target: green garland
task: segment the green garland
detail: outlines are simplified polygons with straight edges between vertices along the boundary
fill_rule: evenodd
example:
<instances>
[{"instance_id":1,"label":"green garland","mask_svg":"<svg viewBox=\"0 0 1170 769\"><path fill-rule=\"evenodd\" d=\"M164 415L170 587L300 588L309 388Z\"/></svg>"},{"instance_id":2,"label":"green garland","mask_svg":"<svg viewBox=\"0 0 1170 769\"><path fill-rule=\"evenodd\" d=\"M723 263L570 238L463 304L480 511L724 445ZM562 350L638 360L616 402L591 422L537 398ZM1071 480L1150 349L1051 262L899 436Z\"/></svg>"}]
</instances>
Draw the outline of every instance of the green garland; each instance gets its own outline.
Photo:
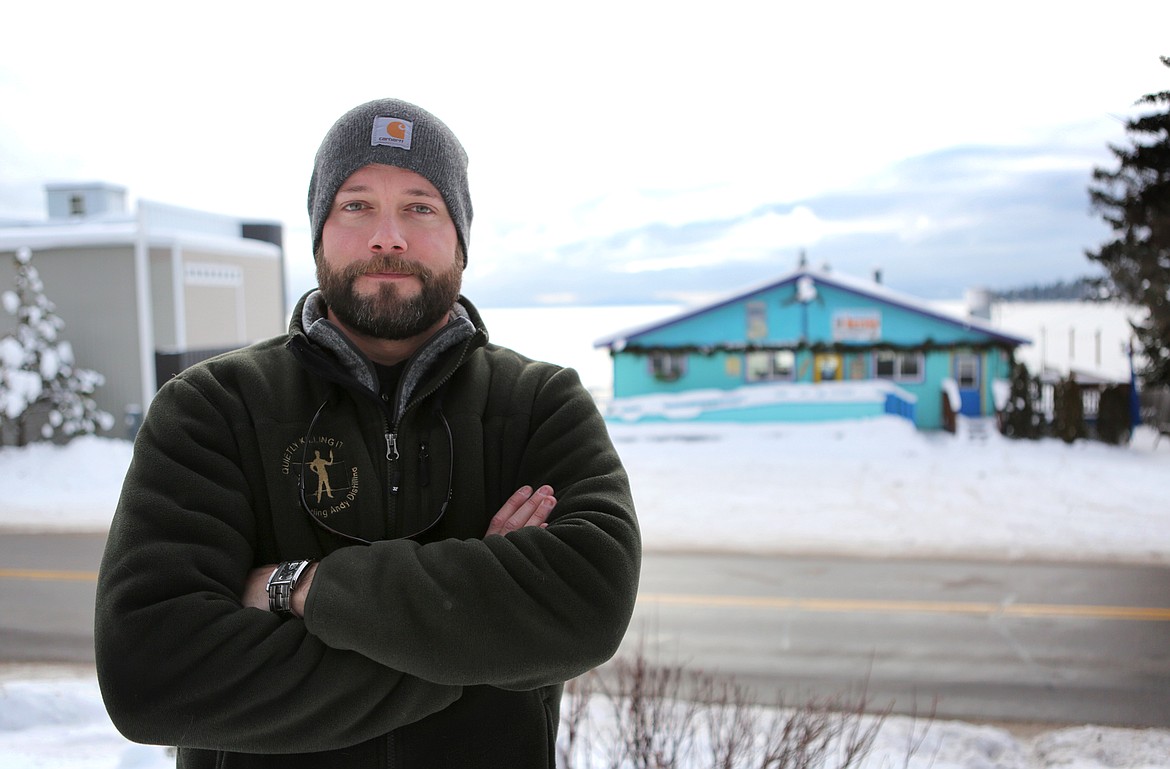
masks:
<instances>
[{"instance_id":1,"label":"green garland","mask_svg":"<svg viewBox=\"0 0 1170 769\"><path fill-rule=\"evenodd\" d=\"M929 338L921 343L909 345L882 343L869 345L819 342L811 344L804 342L782 345L739 344L727 343L712 345L647 346L630 344L619 350L610 349L611 357L621 354L632 354L638 356L646 356L658 353L671 353L700 354L708 357L721 353L777 352L782 351L822 353L867 353L880 351L922 353L957 350L978 352L999 351L1011 353L1015 347L1001 342L983 342L939 343Z\"/></svg>"}]
</instances>

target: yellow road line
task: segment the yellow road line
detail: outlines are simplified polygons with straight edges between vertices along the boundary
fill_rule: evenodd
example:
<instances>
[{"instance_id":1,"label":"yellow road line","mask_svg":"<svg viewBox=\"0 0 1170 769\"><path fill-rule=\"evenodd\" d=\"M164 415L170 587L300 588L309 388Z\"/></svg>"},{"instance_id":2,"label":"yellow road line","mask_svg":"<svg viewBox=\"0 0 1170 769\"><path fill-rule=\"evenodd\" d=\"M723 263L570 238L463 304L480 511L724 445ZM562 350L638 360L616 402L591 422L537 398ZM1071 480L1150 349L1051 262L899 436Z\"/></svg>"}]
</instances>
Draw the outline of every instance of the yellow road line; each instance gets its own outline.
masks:
<instances>
[{"instance_id":1,"label":"yellow road line","mask_svg":"<svg viewBox=\"0 0 1170 769\"><path fill-rule=\"evenodd\" d=\"M28 569L10 569L0 568L0 579L32 580L39 581L74 581L83 582L87 581L96 582L98 572L84 571L50 570Z\"/></svg>"},{"instance_id":2,"label":"yellow road line","mask_svg":"<svg viewBox=\"0 0 1170 769\"><path fill-rule=\"evenodd\" d=\"M1170 621L1170 608L1148 607L1059 604L921 601L910 600L832 599L707 595L639 594L639 603L706 608L750 608L828 613L947 614L1037 618L1041 617L1149 621ZM97 573L90 571L19 569L0 568L0 579L48 581L96 582Z\"/></svg>"},{"instance_id":3,"label":"yellow road line","mask_svg":"<svg viewBox=\"0 0 1170 769\"><path fill-rule=\"evenodd\" d=\"M1042 617L1155 621L1170 621L1170 608L1150 607L1011 603L846 599L805 599L799 598L708 595L640 594L638 600L643 603L701 608L750 608L830 613L852 613L863 612L901 614L925 613L1036 618Z\"/></svg>"}]
</instances>

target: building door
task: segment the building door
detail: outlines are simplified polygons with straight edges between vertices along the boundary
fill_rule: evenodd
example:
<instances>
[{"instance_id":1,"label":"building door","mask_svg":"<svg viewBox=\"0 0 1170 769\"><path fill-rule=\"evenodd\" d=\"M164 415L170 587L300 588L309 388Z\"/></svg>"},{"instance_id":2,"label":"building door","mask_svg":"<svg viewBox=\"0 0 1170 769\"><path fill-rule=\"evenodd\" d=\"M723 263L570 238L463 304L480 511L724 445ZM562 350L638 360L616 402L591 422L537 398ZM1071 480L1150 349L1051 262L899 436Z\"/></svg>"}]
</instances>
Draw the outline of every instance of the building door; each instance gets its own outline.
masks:
<instances>
[{"instance_id":1,"label":"building door","mask_svg":"<svg viewBox=\"0 0 1170 769\"><path fill-rule=\"evenodd\" d=\"M980 360L977 355L968 353L954 355L954 374L958 387L961 403L960 414L970 417L977 417L982 415L981 399L982 381Z\"/></svg>"}]
</instances>

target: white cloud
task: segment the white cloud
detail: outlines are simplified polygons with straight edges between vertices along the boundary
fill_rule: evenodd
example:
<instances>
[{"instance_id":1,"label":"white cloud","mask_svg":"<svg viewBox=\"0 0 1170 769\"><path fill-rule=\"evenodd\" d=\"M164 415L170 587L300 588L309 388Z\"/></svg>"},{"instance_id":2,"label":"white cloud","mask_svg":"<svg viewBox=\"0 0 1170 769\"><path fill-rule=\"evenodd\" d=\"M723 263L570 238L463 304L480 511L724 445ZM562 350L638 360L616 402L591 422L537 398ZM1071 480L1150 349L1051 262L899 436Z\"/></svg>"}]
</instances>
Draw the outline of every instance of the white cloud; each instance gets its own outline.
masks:
<instances>
[{"instance_id":1,"label":"white cloud","mask_svg":"<svg viewBox=\"0 0 1170 769\"><path fill-rule=\"evenodd\" d=\"M743 220L730 228L726 234L716 240L699 243L661 255L662 249L647 249L635 240L626 251L641 255L626 261L619 261L618 271L633 273L708 266L725 262L774 262L778 251L792 253L811 247L828 239L848 235L898 233L931 227L929 220L908 224L897 218L885 217L864 217L834 220L824 219L807 206L798 206L786 214L770 212Z\"/></svg>"}]
</instances>

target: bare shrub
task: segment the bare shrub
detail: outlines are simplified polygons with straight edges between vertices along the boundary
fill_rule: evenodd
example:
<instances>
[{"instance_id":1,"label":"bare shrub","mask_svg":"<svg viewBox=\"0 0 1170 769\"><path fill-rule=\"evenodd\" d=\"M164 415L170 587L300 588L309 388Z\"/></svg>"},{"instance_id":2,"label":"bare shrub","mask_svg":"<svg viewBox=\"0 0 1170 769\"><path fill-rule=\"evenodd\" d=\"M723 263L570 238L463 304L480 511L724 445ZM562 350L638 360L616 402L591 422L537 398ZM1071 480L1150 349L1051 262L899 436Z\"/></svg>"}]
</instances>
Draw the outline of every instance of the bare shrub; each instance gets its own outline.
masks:
<instances>
[{"instance_id":1,"label":"bare shrub","mask_svg":"<svg viewBox=\"0 0 1170 769\"><path fill-rule=\"evenodd\" d=\"M852 701L844 696L808 701L796 707L758 705L752 691L730 678L689 671L680 666L654 666L640 650L631 658L620 658L604 671L595 671L567 683L557 763L563 769L843 769L862 766L891 708L873 712L864 693ZM921 743L921 739L908 747L907 761Z\"/></svg>"}]
</instances>

